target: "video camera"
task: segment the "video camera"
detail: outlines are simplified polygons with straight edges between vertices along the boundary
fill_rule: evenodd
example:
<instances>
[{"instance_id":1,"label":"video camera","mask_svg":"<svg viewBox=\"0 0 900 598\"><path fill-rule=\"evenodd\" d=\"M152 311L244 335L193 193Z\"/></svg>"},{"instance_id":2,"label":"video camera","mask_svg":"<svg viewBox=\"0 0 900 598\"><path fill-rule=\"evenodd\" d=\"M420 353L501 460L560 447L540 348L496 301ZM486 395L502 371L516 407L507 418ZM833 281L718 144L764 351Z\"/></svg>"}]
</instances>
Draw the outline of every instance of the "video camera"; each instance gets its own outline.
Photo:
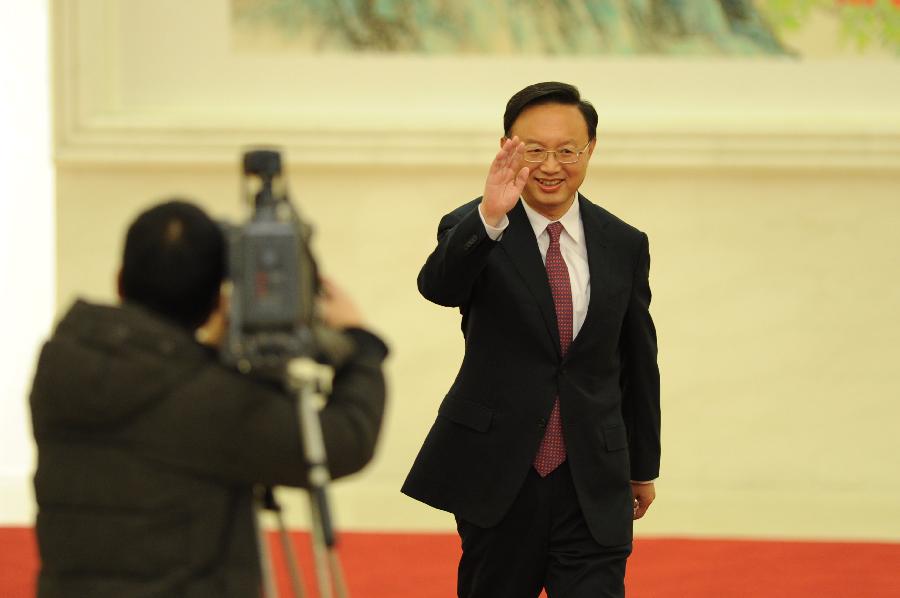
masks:
<instances>
[{"instance_id":1,"label":"video camera","mask_svg":"<svg viewBox=\"0 0 900 598\"><path fill-rule=\"evenodd\" d=\"M318 349L313 328L315 301L319 286L318 267L310 249L311 227L301 219L291 202L282 175L281 154L273 150L253 150L243 154L243 195L252 211L247 223L239 226L223 225L228 243L228 271L232 284L230 318L227 335L221 354L222 360L245 373L252 371L277 377L287 362L294 357L315 357Z\"/></svg>"}]
</instances>

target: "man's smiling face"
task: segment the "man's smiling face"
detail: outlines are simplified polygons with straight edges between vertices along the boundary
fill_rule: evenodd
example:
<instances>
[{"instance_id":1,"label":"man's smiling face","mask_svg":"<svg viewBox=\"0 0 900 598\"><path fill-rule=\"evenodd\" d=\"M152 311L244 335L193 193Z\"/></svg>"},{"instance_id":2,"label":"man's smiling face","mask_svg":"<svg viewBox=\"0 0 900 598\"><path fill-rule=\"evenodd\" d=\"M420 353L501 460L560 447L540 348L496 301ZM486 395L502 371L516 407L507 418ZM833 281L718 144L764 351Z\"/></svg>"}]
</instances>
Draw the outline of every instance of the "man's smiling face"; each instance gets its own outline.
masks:
<instances>
[{"instance_id":1,"label":"man's smiling face","mask_svg":"<svg viewBox=\"0 0 900 598\"><path fill-rule=\"evenodd\" d=\"M522 195L528 205L549 219L555 220L565 214L574 199L575 194L585 178L588 164L594 148L594 141L589 140L586 121L576 105L549 103L526 108L515 120L508 134L518 136L527 149L538 148L557 151L565 149L580 151L588 147L576 162L564 165L558 161L555 154L549 154L542 163L533 163L520 159L517 169L526 166L531 170Z\"/></svg>"}]
</instances>

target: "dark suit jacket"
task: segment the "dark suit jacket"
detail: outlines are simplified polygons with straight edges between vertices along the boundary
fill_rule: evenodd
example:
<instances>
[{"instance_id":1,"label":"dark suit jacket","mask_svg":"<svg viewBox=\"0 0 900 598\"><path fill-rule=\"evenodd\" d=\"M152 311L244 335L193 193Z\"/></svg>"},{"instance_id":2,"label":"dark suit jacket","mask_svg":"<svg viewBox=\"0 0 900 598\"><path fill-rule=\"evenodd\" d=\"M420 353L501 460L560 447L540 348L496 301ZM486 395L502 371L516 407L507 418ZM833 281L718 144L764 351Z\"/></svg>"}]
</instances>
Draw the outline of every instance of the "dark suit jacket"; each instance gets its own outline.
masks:
<instances>
[{"instance_id":1,"label":"dark suit jacket","mask_svg":"<svg viewBox=\"0 0 900 598\"><path fill-rule=\"evenodd\" d=\"M460 307L465 345L464 360L401 490L409 496L485 528L497 524L511 505L533 463L555 396L559 396L568 461L585 518L595 539L603 545L623 545L632 539L632 499L629 480L652 480L658 476L660 449L659 379L655 329L649 313L649 256L647 236L579 195L591 281L591 295L586 319L564 360L561 355L555 310L545 269L533 231L521 202L508 215L510 223L499 242L489 239L477 210L480 197L447 214L438 225L438 244L418 275L420 293L435 304Z\"/></svg>"}]
</instances>

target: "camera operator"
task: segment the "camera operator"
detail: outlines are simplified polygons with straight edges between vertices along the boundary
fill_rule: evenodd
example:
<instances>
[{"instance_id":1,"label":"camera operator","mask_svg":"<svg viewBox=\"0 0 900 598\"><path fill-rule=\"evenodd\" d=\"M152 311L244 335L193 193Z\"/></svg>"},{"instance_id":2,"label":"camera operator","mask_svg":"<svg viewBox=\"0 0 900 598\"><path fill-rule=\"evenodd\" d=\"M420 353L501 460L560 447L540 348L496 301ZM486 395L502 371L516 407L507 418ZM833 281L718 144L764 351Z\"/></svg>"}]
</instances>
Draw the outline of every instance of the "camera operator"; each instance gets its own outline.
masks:
<instances>
[{"instance_id":1,"label":"camera operator","mask_svg":"<svg viewBox=\"0 0 900 598\"><path fill-rule=\"evenodd\" d=\"M103 306L77 301L64 317L41 352L30 400L38 455L35 488L39 511L36 524L42 567L38 580L38 598L69 597L189 597L258 597L261 580L254 525L253 490L255 485L305 486L307 479L295 401L277 385L244 375L221 364L214 346L219 341L228 310L219 290L224 279L226 243L220 228L200 208L182 201L169 201L143 212L128 229L119 281L120 306ZM342 332L354 349L336 368L331 395L320 415L332 478L357 472L371 459L381 425L386 389L381 366L388 351L381 340L363 328L362 317L350 299L335 285L324 280L320 311L325 324Z\"/></svg>"}]
</instances>

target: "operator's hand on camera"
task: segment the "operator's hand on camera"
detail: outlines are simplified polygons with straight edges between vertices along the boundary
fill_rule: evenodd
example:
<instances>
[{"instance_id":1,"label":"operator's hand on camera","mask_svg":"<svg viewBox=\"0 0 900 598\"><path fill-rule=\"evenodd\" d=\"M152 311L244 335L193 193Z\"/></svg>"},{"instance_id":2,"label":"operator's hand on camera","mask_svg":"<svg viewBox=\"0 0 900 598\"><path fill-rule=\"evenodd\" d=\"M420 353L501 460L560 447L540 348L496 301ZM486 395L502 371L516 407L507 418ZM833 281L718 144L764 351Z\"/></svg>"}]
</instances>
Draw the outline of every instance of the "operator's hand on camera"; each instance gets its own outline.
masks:
<instances>
[{"instance_id":1,"label":"operator's hand on camera","mask_svg":"<svg viewBox=\"0 0 900 598\"><path fill-rule=\"evenodd\" d=\"M521 166L524 145L516 135L511 139L506 139L491 165L486 181L482 201L480 206L481 214L488 225L496 227L504 217L516 204L528 179L529 173L529 167Z\"/></svg>"},{"instance_id":2,"label":"operator's hand on camera","mask_svg":"<svg viewBox=\"0 0 900 598\"><path fill-rule=\"evenodd\" d=\"M363 317L357 306L345 291L328 278L321 277L321 292L319 300L319 313L324 323L328 326L336 329L361 328L365 326Z\"/></svg>"}]
</instances>

